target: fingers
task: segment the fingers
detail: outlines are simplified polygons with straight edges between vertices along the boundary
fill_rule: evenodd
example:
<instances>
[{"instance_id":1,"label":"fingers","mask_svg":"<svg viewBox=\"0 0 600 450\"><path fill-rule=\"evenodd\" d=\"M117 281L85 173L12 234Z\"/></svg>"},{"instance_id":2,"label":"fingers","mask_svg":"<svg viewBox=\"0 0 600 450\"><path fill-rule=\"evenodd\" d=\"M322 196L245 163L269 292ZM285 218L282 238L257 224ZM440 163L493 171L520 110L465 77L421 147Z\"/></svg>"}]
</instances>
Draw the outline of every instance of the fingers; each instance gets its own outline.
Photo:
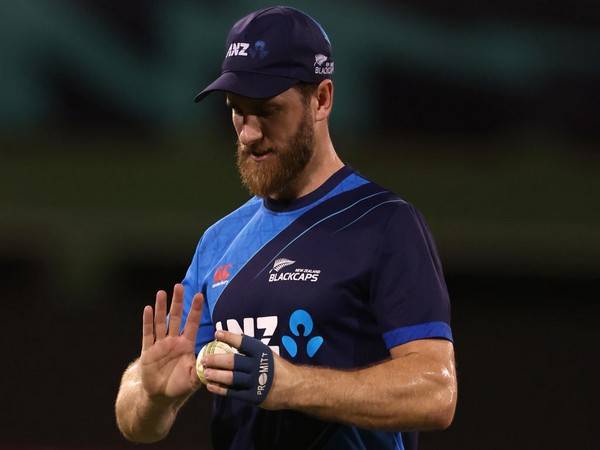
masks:
<instances>
[{"instance_id":1,"label":"fingers","mask_svg":"<svg viewBox=\"0 0 600 450\"><path fill-rule=\"evenodd\" d=\"M193 342L195 342L197 332L198 332L202 311L202 307L204 299L202 293L197 293L194 297L192 303L186 322L182 335Z\"/></svg>"},{"instance_id":2,"label":"fingers","mask_svg":"<svg viewBox=\"0 0 600 450\"><path fill-rule=\"evenodd\" d=\"M163 339L166 335L166 331L167 327L166 322L166 312L167 294L165 291L159 290L156 295L154 324L156 341Z\"/></svg>"},{"instance_id":3,"label":"fingers","mask_svg":"<svg viewBox=\"0 0 600 450\"><path fill-rule=\"evenodd\" d=\"M205 369L204 374L205 378L210 382L214 382L229 386L233 384L233 380L234 376L232 371L228 370L210 369Z\"/></svg>"},{"instance_id":4,"label":"fingers","mask_svg":"<svg viewBox=\"0 0 600 450\"><path fill-rule=\"evenodd\" d=\"M143 313L143 319L142 342L142 351L147 350L154 342L154 332L153 315L153 311L151 306L145 306Z\"/></svg>"},{"instance_id":5,"label":"fingers","mask_svg":"<svg viewBox=\"0 0 600 450\"><path fill-rule=\"evenodd\" d=\"M203 366L209 368L233 370L235 365L234 354L213 354L211 355L207 355L203 357L202 362Z\"/></svg>"},{"instance_id":6,"label":"fingers","mask_svg":"<svg viewBox=\"0 0 600 450\"><path fill-rule=\"evenodd\" d=\"M227 396L228 394L228 389L225 387L216 383L207 383L207 390L212 393L222 396Z\"/></svg>"},{"instance_id":7,"label":"fingers","mask_svg":"<svg viewBox=\"0 0 600 450\"><path fill-rule=\"evenodd\" d=\"M143 317L142 350L148 349L155 341L159 341L163 339L167 336L167 317L166 313L167 305L167 293L161 289L156 295L154 312L151 306L145 307ZM173 297L170 311L168 336L178 337L182 321L184 294L184 289L182 284L176 284L173 291ZM194 298L188 316L183 333L186 338L195 342L196 335L199 327L201 317L203 300L202 294L198 293Z\"/></svg>"},{"instance_id":8,"label":"fingers","mask_svg":"<svg viewBox=\"0 0 600 450\"><path fill-rule=\"evenodd\" d=\"M204 385L200 380L197 374L195 366L191 366L189 372L189 376L190 384L192 387L193 391L195 391L204 386Z\"/></svg>"},{"instance_id":9,"label":"fingers","mask_svg":"<svg viewBox=\"0 0 600 450\"><path fill-rule=\"evenodd\" d=\"M233 333L226 331L220 330L215 333L215 338L220 341L224 342L237 349L239 349L241 345L243 335Z\"/></svg>"},{"instance_id":10,"label":"fingers","mask_svg":"<svg viewBox=\"0 0 600 450\"><path fill-rule=\"evenodd\" d=\"M175 337L179 335L182 318L183 305L184 293L184 289L182 284L176 284L174 288L173 293L172 301L170 309L168 331L168 335Z\"/></svg>"}]
</instances>

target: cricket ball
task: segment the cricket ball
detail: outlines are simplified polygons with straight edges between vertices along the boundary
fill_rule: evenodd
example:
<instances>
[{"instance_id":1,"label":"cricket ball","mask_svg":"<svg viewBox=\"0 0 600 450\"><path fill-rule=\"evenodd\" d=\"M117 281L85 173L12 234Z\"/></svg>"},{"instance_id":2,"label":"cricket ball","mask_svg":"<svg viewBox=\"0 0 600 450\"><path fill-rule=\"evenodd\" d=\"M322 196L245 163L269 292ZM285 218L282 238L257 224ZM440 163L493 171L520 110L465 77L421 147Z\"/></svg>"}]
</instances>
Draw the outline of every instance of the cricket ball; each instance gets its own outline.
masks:
<instances>
[{"instance_id":1,"label":"cricket ball","mask_svg":"<svg viewBox=\"0 0 600 450\"><path fill-rule=\"evenodd\" d=\"M225 343L220 341L214 340L203 346L198 355L196 362L196 370L198 377L203 384L207 384L207 381L204 375L204 367L201 362L203 356L208 355L215 354L238 353L236 349Z\"/></svg>"}]
</instances>

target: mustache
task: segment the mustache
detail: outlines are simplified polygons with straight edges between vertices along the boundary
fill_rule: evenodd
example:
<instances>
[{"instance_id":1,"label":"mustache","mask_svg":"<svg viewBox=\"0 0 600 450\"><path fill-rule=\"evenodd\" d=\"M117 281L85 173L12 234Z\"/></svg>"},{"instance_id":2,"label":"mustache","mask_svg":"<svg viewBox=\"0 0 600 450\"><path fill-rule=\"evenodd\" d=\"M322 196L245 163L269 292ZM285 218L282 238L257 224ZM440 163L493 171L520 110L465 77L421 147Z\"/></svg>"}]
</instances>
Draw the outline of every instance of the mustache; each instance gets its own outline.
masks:
<instances>
[{"instance_id":1,"label":"mustache","mask_svg":"<svg viewBox=\"0 0 600 450\"><path fill-rule=\"evenodd\" d=\"M261 148L257 145L243 145L238 139L237 143L237 148L239 152L245 155L249 155L253 153L263 154L270 152L276 152L276 149L272 147Z\"/></svg>"}]
</instances>

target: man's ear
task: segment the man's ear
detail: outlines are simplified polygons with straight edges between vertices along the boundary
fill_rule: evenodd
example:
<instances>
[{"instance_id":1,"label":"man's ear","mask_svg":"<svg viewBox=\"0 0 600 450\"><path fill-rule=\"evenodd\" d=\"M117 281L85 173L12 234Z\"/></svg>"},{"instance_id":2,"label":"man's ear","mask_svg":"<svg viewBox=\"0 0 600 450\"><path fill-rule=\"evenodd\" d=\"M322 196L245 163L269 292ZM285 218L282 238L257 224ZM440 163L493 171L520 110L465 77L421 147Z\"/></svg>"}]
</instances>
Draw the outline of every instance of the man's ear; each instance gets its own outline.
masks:
<instances>
[{"instance_id":1,"label":"man's ear","mask_svg":"<svg viewBox=\"0 0 600 450\"><path fill-rule=\"evenodd\" d=\"M317 108L315 112L315 121L320 121L327 120L332 110L333 100L333 92L334 90L332 81L329 78L320 82L317 88L315 95L317 102Z\"/></svg>"}]
</instances>

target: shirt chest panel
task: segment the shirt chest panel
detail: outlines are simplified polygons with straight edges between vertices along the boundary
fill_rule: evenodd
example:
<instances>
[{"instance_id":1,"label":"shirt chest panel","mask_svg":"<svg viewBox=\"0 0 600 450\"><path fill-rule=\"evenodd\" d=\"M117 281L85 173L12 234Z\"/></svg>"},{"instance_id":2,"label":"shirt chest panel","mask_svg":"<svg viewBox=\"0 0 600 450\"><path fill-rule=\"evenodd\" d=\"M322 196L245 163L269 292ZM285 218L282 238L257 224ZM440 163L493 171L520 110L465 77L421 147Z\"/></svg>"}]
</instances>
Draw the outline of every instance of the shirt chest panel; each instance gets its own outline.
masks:
<instances>
[{"instance_id":1,"label":"shirt chest panel","mask_svg":"<svg viewBox=\"0 0 600 450\"><path fill-rule=\"evenodd\" d=\"M369 309L369 287L370 267L378 240L374 227L357 226L351 231L337 232L339 228L335 223L329 223L315 228L298 240L275 251L267 248L253 257L226 285L208 289L209 301L219 295L212 309L212 320L217 328L245 334L261 339L283 356L307 363L333 365L352 367L356 360L357 348L373 339L379 340L380 333ZM362 341L358 347L355 341Z\"/></svg>"}]
</instances>

